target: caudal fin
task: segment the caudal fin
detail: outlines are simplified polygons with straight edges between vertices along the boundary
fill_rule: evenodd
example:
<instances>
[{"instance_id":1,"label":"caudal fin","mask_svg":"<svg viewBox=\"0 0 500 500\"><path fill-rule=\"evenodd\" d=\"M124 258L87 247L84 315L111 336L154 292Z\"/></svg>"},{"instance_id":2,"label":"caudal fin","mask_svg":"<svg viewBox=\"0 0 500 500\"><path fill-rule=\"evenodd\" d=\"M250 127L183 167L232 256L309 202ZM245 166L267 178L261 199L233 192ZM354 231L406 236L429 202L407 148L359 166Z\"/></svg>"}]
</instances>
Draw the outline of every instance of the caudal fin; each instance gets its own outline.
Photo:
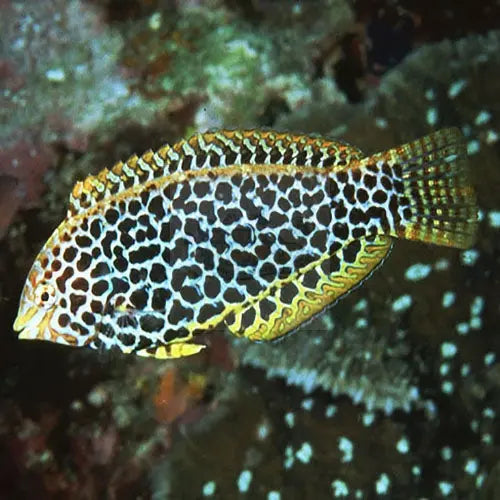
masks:
<instances>
[{"instance_id":1,"label":"caudal fin","mask_svg":"<svg viewBox=\"0 0 500 500\"><path fill-rule=\"evenodd\" d=\"M390 167L396 179L403 183L404 195L398 198L406 208L398 211L403 215L395 232L398 237L458 248L467 248L474 244L478 225L478 212L475 192L468 178L467 165L467 154L462 134L457 128L450 128L437 131L424 137L372 157L377 163L381 160Z\"/></svg>"}]
</instances>

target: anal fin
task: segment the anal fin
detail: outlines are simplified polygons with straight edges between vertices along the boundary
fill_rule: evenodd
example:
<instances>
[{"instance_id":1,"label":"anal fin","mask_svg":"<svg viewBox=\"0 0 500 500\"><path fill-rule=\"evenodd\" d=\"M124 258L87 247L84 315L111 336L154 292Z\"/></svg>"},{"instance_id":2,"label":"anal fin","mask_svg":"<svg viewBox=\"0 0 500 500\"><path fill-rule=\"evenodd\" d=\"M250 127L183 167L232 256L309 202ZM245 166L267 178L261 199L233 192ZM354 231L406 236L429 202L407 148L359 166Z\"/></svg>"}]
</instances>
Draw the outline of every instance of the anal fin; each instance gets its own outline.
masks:
<instances>
[{"instance_id":1,"label":"anal fin","mask_svg":"<svg viewBox=\"0 0 500 500\"><path fill-rule=\"evenodd\" d=\"M300 272L295 280L288 282L275 283L270 286L268 294L257 302L248 305L225 321L232 334L242 336L254 341L268 341L284 336L312 318L362 282L381 264L389 252L392 245L392 237L379 235L369 240L365 238L352 241L332 255L326 255Z\"/></svg>"},{"instance_id":2,"label":"anal fin","mask_svg":"<svg viewBox=\"0 0 500 500\"><path fill-rule=\"evenodd\" d=\"M193 355L198 353L206 347L205 345L185 342L176 342L174 343L168 344L150 348L140 350L135 353L138 355L144 357L153 357L157 359L174 359Z\"/></svg>"}]
</instances>

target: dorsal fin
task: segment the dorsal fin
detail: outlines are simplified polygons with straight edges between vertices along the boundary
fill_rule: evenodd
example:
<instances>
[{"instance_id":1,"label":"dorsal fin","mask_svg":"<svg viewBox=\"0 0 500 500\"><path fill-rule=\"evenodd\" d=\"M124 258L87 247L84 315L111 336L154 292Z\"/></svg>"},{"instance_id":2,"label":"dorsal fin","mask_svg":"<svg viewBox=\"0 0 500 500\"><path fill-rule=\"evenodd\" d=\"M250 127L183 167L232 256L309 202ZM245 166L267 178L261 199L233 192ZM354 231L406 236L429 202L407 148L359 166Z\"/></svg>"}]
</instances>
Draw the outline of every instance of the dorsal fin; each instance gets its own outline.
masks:
<instances>
[{"instance_id":1,"label":"dorsal fin","mask_svg":"<svg viewBox=\"0 0 500 500\"><path fill-rule=\"evenodd\" d=\"M79 214L85 211L96 203L108 197L130 188L137 184L145 182L162 175L169 160L170 146L164 146L156 152L150 150L144 153L140 158L135 155L131 156L125 163L121 162L116 163L111 169L105 168L96 175L89 175L85 180L77 182L73 188L69 201L68 216Z\"/></svg>"},{"instance_id":2,"label":"dorsal fin","mask_svg":"<svg viewBox=\"0 0 500 500\"><path fill-rule=\"evenodd\" d=\"M363 156L359 150L349 145L337 142L318 136L312 136L267 130L250 129L252 130L221 130L194 135L186 141L181 141L172 147L180 154L200 156L206 161L199 159L197 165L192 165L192 170L207 167L211 165L225 166L245 164L271 164L316 167L331 167L335 169L342 169L353 160L360 160Z\"/></svg>"},{"instance_id":3,"label":"dorsal fin","mask_svg":"<svg viewBox=\"0 0 500 500\"><path fill-rule=\"evenodd\" d=\"M95 204L111 196L138 185L176 172L198 170L215 166L220 167L248 164L272 164L339 169L345 168L351 161L361 159L362 155L356 148L320 137L258 130L217 130L219 131L196 134L171 146L165 145L155 152L149 150L140 157L133 155L124 163L119 161L110 169L105 168L95 176L91 175L84 180L76 183L70 196L68 216L80 214Z\"/></svg>"}]
</instances>

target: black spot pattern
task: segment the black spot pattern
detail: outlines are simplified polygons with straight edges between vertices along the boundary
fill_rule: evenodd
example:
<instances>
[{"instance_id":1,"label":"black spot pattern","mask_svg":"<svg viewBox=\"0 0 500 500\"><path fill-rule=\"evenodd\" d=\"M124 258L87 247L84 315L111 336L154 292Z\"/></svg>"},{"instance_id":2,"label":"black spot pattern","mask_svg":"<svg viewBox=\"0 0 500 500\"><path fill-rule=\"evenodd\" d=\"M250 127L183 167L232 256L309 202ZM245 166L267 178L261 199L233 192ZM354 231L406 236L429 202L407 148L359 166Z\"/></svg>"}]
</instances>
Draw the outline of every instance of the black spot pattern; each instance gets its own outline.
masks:
<instances>
[{"instance_id":1,"label":"black spot pattern","mask_svg":"<svg viewBox=\"0 0 500 500\"><path fill-rule=\"evenodd\" d=\"M206 304L202 306L199 313L197 317L198 322L202 323L222 312L224 308L221 302L213 304Z\"/></svg>"},{"instance_id":2,"label":"black spot pattern","mask_svg":"<svg viewBox=\"0 0 500 500\"><path fill-rule=\"evenodd\" d=\"M385 191L381 190L377 190L373 193L372 198L375 203L382 204L386 202L387 200L387 195Z\"/></svg>"},{"instance_id":3,"label":"black spot pattern","mask_svg":"<svg viewBox=\"0 0 500 500\"><path fill-rule=\"evenodd\" d=\"M145 308L147 304L148 299L148 295L145 289L135 289L137 290L133 291L130 297L131 302L134 308L141 310Z\"/></svg>"},{"instance_id":4,"label":"black spot pattern","mask_svg":"<svg viewBox=\"0 0 500 500\"><path fill-rule=\"evenodd\" d=\"M142 330L149 333L158 332L162 330L165 324L164 319L154 316L150 314L141 315L139 322Z\"/></svg>"},{"instance_id":5,"label":"black spot pattern","mask_svg":"<svg viewBox=\"0 0 500 500\"><path fill-rule=\"evenodd\" d=\"M82 272L86 270L90 267L92 260L91 255L85 252L80 253L80 257L77 261L76 266L78 270L78 271Z\"/></svg>"},{"instance_id":6,"label":"black spot pattern","mask_svg":"<svg viewBox=\"0 0 500 500\"><path fill-rule=\"evenodd\" d=\"M347 224L345 223L340 223L338 222L333 225L333 232L336 237L340 240L342 241L347 239L349 234L349 229Z\"/></svg>"},{"instance_id":7,"label":"black spot pattern","mask_svg":"<svg viewBox=\"0 0 500 500\"><path fill-rule=\"evenodd\" d=\"M67 262L70 263L74 261L74 260L78 254L77 248L73 247L69 247L64 251L63 255L63 259Z\"/></svg>"},{"instance_id":8,"label":"black spot pattern","mask_svg":"<svg viewBox=\"0 0 500 500\"><path fill-rule=\"evenodd\" d=\"M110 266L105 262L100 261L96 263L90 274L92 278L95 278L104 276L108 275L111 271Z\"/></svg>"},{"instance_id":9,"label":"black spot pattern","mask_svg":"<svg viewBox=\"0 0 500 500\"><path fill-rule=\"evenodd\" d=\"M320 277L317 271L313 269L313 270L308 271L304 276L303 281L303 285L308 288L312 289L316 288L317 285L320 278Z\"/></svg>"},{"instance_id":10,"label":"black spot pattern","mask_svg":"<svg viewBox=\"0 0 500 500\"><path fill-rule=\"evenodd\" d=\"M172 302L172 306L168 315L168 320L171 325L176 325L184 321L190 321L193 317L193 312L191 308L185 307L182 304L182 303L177 299Z\"/></svg>"},{"instance_id":11,"label":"black spot pattern","mask_svg":"<svg viewBox=\"0 0 500 500\"><path fill-rule=\"evenodd\" d=\"M58 324L62 327L66 327L70 322L70 317L68 314L64 313L58 317Z\"/></svg>"},{"instance_id":12,"label":"black spot pattern","mask_svg":"<svg viewBox=\"0 0 500 500\"><path fill-rule=\"evenodd\" d=\"M250 244L253 240L253 233L250 227L243 226L238 224L233 230L231 234L234 241L244 247Z\"/></svg>"},{"instance_id":13,"label":"black spot pattern","mask_svg":"<svg viewBox=\"0 0 500 500\"><path fill-rule=\"evenodd\" d=\"M230 183L226 181L227 182L220 182L217 187L215 191L215 198L220 201L221 201L225 204L229 204L231 202L232 198L232 188Z\"/></svg>"},{"instance_id":14,"label":"black spot pattern","mask_svg":"<svg viewBox=\"0 0 500 500\"><path fill-rule=\"evenodd\" d=\"M328 275L336 272L340 270L341 263L339 259L336 255L333 255L329 258L322 262L320 266L323 272Z\"/></svg>"},{"instance_id":15,"label":"black spot pattern","mask_svg":"<svg viewBox=\"0 0 500 500\"><path fill-rule=\"evenodd\" d=\"M183 286L180 291L182 297L185 301L189 303L194 304L201 301L203 297L201 293L199 292L197 288L189 286Z\"/></svg>"},{"instance_id":16,"label":"black spot pattern","mask_svg":"<svg viewBox=\"0 0 500 500\"><path fill-rule=\"evenodd\" d=\"M346 246L344 247L342 252L343 258L346 262L351 263L355 262L361 248L361 244L360 244L359 240L354 240Z\"/></svg>"},{"instance_id":17,"label":"black spot pattern","mask_svg":"<svg viewBox=\"0 0 500 500\"><path fill-rule=\"evenodd\" d=\"M83 278L79 277L74 280L73 281L71 285L72 288L76 290L84 291L84 292L88 291L89 287L89 284L87 280Z\"/></svg>"},{"instance_id":18,"label":"black spot pattern","mask_svg":"<svg viewBox=\"0 0 500 500\"><path fill-rule=\"evenodd\" d=\"M86 296L84 295L79 294L71 293L69 297L70 301L70 310L73 315L76 315L76 313L80 307L86 303Z\"/></svg>"},{"instance_id":19,"label":"black spot pattern","mask_svg":"<svg viewBox=\"0 0 500 500\"><path fill-rule=\"evenodd\" d=\"M152 282L157 283L161 283L165 281L166 279L166 271L165 266L159 263L154 263L152 266L150 273L150 278Z\"/></svg>"},{"instance_id":20,"label":"black spot pattern","mask_svg":"<svg viewBox=\"0 0 500 500\"><path fill-rule=\"evenodd\" d=\"M274 281L275 280L277 275L277 271L276 266L269 262L265 262L261 267L259 273L260 277L264 279L266 281L270 283Z\"/></svg>"},{"instance_id":21,"label":"black spot pattern","mask_svg":"<svg viewBox=\"0 0 500 500\"><path fill-rule=\"evenodd\" d=\"M149 204L148 208L149 212L153 214L156 218L158 220L162 220L165 216L165 212L163 204L163 199L160 195L156 195L158 196L153 197Z\"/></svg>"},{"instance_id":22,"label":"black spot pattern","mask_svg":"<svg viewBox=\"0 0 500 500\"><path fill-rule=\"evenodd\" d=\"M274 301L266 299L261 300L258 305L259 307L261 317L265 320L268 320L270 316L276 309L276 305Z\"/></svg>"},{"instance_id":23,"label":"black spot pattern","mask_svg":"<svg viewBox=\"0 0 500 500\"><path fill-rule=\"evenodd\" d=\"M168 289L158 288L153 291L151 306L152 305L153 310L158 311L165 311L166 309L168 300L171 298L172 294Z\"/></svg>"},{"instance_id":24,"label":"black spot pattern","mask_svg":"<svg viewBox=\"0 0 500 500\"><path fill-rule=\"evenodd\" d=\"M256 313L255 309L252 307L246 310L242 315L241 325L242 329L246 329L250 327L254 322L256 317Z\"/></svg>"},{"instance_id":25,"label":"black spot pattern","mask_svg":"<svg viewBox=\"0 0 500 500\"><path fill-rule=\"evenodd\" d=\"M287 284L281 288L280 293L280 298L281 302L288 305L292 303L293 299L295 298L298 293L298 289L296 285L292 283Z\"/></svg>"},{"instance_id":26,"label":"black spot pattern","mask_svg":"<svg viewBox=\"0 0 500 500\"><path fill-rule=\"evenodd\" d=\"M115 209L110 208L106 210L104 215L107 223L111 225L115 224L118 221L119 217L119 212Z\"/></svg>"},{"instance_id":27,"label":"black spot pattern","mask_svg":"<svg viewBox=\"0 0 500 500\"><path fill-rule=\"evenodd\" d=\"M67 326L73 324L83 332L97 322L107 337L135 349L151 346L155 337L158 343L190 336L186 328L193 321L204 323L222 313L227 306L238 305L262 292L274 283L328 255L321 265L323 272L332 273L340 268L340 259L332 254L342 249L337 255L347 262L354 262L361 247L359 239L366 235L388 231L404 217L412 215L401 182L393 177L397 169L390 165L350 169L349 159L360 156L348 148L320 150L321 140L313 146L281 149L260 144L258 136L248 138L254 147L238 146L239 155L222 142L217 143L220 150L211 149L208 159L196 141L189 142L194 151L177 151L181 159L173 161L168 170L188 172L182 182L165 181L160 171L148 172L143 162L138 178L143 182L157 178L124 196L100 204L104 206L95 213L90 211L81 219L79 227L68 230L60 258L51 262L57 285L68 301L68 319L60 315L58 320ZM242 316L243 331L255 322L255 309L265 321L276 309L274 300L271 296L246 309ZM288 283L277 292L284 304L290 304L299 291L294 283ZM302 277L305 288L315 288L319 279L319 272L312 270ZM235 165L227 176L210 171L210 166ZM123 186L136 186L134 178L127 175ZM244 171L234 172L242 162L250 166ZM201 175L194 175L190 170L205 169ZM253 162L260 164L252 173ZM122 318L119 328L115 316ZM270 170L274 161L281 164ZM330 169L320 170L330 165L338 165Z\"/></svg>"},{"instance_id":28,"label":"black spot pattern","mask_svg":"<svg viewBox=\"0 0 500 500\"><path fill-rule=\"evenodd\" d=\"M217 297L220 292L221 288L221 284L219 280L213 276L208 275L205 279L203 290L205 296L209 298L213 298Z\"/></svg>"}]
</instances>

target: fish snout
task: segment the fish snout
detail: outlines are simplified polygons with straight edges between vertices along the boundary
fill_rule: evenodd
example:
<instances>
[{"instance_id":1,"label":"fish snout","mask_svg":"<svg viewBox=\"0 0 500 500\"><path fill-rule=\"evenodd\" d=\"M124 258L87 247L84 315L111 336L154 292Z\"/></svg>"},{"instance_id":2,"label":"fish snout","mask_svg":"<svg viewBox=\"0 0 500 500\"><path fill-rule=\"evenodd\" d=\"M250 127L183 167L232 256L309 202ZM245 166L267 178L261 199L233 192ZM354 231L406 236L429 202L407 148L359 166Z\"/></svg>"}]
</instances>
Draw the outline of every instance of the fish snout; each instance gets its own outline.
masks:
<instances>
[{"instance_id":1,"label":"fish snout","mask_svg":"<svg viewBox=\"0 0 500 500\"><path fill-rule=\"evenodd\" d=\"M18 338L23 339L33 339L37 338L39 334L39 330L38 326L42 319L44 312L35 306L25 305L21 304L13 326L14 331L19 332Z\"/></svg>"}]
</instances>

